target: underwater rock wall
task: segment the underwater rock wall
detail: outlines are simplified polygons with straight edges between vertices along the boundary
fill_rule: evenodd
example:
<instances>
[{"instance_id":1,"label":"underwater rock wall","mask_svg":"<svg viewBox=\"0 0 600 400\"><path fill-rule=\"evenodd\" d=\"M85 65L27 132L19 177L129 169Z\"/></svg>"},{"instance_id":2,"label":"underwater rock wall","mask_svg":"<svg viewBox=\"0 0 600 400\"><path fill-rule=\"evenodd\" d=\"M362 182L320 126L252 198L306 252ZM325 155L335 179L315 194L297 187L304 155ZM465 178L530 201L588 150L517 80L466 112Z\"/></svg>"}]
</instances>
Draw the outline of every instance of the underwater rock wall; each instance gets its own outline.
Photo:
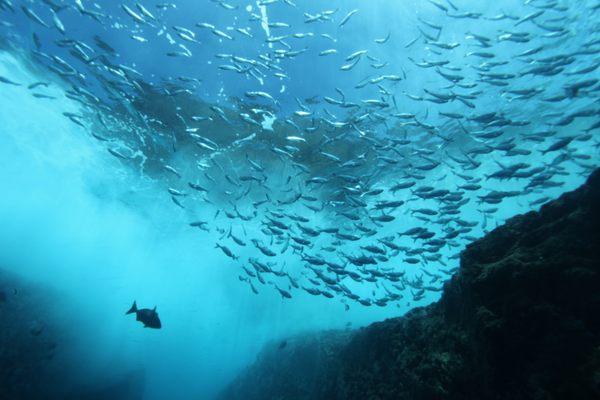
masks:
<instances>
[{"instance_id":1,"label":"underwater rock wall","mask_svg":"<svg viewBox=\"0 0 600 400\"><path fill-rule=\"evenodd\" d=\"M99 385L90 386L90 387L77 388L67 396L60 400L104 400L108 399L113 400L142 400L144 397L145 375L144 370L138 370L129 372L115 380L103 382Z\"/></svg>"},{"instance_id":2,"label":"underwater rock wall","mask_svg":"<svg viewBox=\"0 0 600 400\"><path fill-rule=\"evenodd\" d=\"M92 400L96 399L129 400L142 399L144 391L144 370L126 371L122 374L90 384L89 380L94 377L87 376L80 359L67 361L67 357L72 356L72 340L78 333L78 326L72 324L62 313L61 294L50 288L29 282L20 277L0 269L0 400ZM90 346L95 344L90 340Z\"/></svg>"},{"instance_id":3,"label":"underwater rock wall","mask_svg":"<svg viewBox=\"0 0 600 400\"><path fill-rule=\"evenodd\" d=\"M52 295L46 291L33 285L26 284L18 278L0 269L0 398L7 399L23 399L52 398L59 395L53 390L57 387L55 379L58 371L53 362L56 352L60 350L57 321L52 311Z\"/></svg>"},{"instance_id":4,"label":"underwater rock wall","mask_svg":"<svg viewBox=\"0 0 600 400\"><path fill-rule=\"evenodd\" d=\"M583 186L543 206L540 211L517 216L466 248L462 254L460 271L445 285L442 300L427 307L412 310L405 316L376 323L355 332L320 333L296 338L283 346L275 344L264 349L256 363L241 374L221 395L222 399L554 399L600 399L600 170L596 170Z\"/></svg>"}]
</instances>

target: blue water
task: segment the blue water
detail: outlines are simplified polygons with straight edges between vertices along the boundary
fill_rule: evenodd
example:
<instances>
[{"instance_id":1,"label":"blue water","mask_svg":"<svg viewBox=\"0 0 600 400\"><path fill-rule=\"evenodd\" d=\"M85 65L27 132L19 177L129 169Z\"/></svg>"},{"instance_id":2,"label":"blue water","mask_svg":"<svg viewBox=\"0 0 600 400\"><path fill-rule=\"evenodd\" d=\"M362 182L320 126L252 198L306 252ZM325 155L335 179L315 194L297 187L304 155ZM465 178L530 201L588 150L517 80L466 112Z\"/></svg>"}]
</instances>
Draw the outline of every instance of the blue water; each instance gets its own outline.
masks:
<instances>
[{"instance_id":1,"label":"blue water","mask_svg":"<svg viewBox=\"0 0 600 400\"><path fill-rule=\"evenodd\" d=\"M296 1L296 7L281 0L264 8L263 22L282 22L290 27L270 27L269 34L251 14L261 14L259 3L246 1L175 0L176 8L158 9L154 1L142 2L154 17L140 25L116 1L80 1L84 9L100 13L99 22L77 10L77 1L54 2L70 6L57 12L65 33L56 28L47 2L12 0L14 11L2 0L0 76L21 85L0 82L0 183L0 267L55 290L61 302L57 313L68 328L55 363L72 372L67 386L100 386L132 371L145 371L144 399L210 398L255 358L264 343L307 331L363 326L438 300L441 287L459 265L457 255L465 245L514 215L540 207L529 203L544 197L552 198L581 184L598 162L598 128L588 129L598 122L599 69L575 73L599 62L600 14L598 1L519 1L485 2L468 0L440 1L446 12L427 1ZM426 185L455 192L468 181L456 174L471 176L483 188L460 195L469 201L450 217L476 224L438 249L438 260L405 261L410 256L387 249L388 260L367 268L405 273L403 291L384 278L356 281L342 275L338 281L360 298L374 301L397 291L403 298L365 306L321 282L319 287L334 297L314 296L292 285L289 278L265 272L265 284L243 272L251 256L274 265L273 270L288 273L300 286L311 287L320 279L288 244L288 234L268 237L261 230L281 212L292 236L304 236L289 215L302 215L313 228L335 227L362 237L358 242L342 240L332 252L321 250L337 240L324 232L302 251L343 264L344 254L361 255L364 247L392 234L397 245L420 249L423 241L395 234L418 226L443 237L458 227L453 222L439 223L437 217L413 213L420 208L439 210L444 202L416 197L411 190ZM533 178L485 178L499 169L517 163L527 163L521 170L543 167L535 176L551 171L550 183L523 192ZM142 307L157 308L164 327L160 330L146 329L124 314L134 300ZM511 157L502 149L469 156L481 164L470 170L457 161L476 146L498 147L511 137L516 147L530 153ZM477 133L498 129L473 118L496 111L493 121L526 121L527 125L498 125L504 132L500 138L476 138ZM375 223L367 217L378 201L402 200L407 203L388 211L394 221ZM473 109L457 99L442 103L412 100L407 94L431 99L424 90L453 95L470 93ZM256 67L253 74L220 69L219 65L249 66L217 55L230 54L277 67ZM474 86L461 89L430 68L415 65L424 61L447 61L440 70ZM556 74L545 76L521 73L559 56ZM493 190L520 192L496 204L482 204L479 197ZM434 36L437 30L420 21L442 26L439 43L460 45L450 50L428 43L418 29ZM565 87L588 79L591 84L561 101L543 101L566 92ZM297 192L317 198L322 211L307 209L308 199L283 204ZM338 212L358 212L361 223L377 231L371 237ZM265 177L268 188L257 182L230 184L227 175L234 181L245 175ZM339 100L341 94L359 107L338 107L323 100L325 96ZM349 55L367 49L350 71L340 70ZM152 98L140 95L135 84L152 85L160 95ZM241 107L259 109L251 125L240 119ZM501 38L509 32L530 34L526 44ZM560 138L576 135L566 147L542 153ZM162 121L157 116L169 107L185 117ZM278 255L266 257L250 241L256 238ZM342 165L363 153L368 162L354 169ZM234 39L219 37L196 23L207 22ZM416 180L415 188L389 192L391 185ZM193 30L196 41L184 40L173 26ZM407 140L396 153L385 149L390 139ZM319 22L305 23L308 17L331 9L332 14ZM33 11L51 27L46 28L26 15L21 6ZM505 87L486 83L483 74L488 73L511 75L493 79ZM489 48L479 47L469 32L489 38ZM382 75L398 76L358 88L359 83ZM540 91L527 98L507 92L530 88ZM191 189L187 182L197 182L209 189L207 196ZM189 89L189 98L175 95L171 83ZM331 178L324 185L311 185L305 181L316 176ZM247 243L239 247L226 235L230 229ZM231 260L214 244L226 245L239 259ZM583 110L586 114L562 125L562 117ZM116 51L106 53L93 39L98 36ZM188 225L198 220L207 221L208 233ZM466 12L482 13L478 19L448 17ZM209 148L186 142L195 132ZM74 74L57 74L52 67L68 70L63 61L74 67ZM299 51L294 57L274 58L280 50ZM245 156L264 166L265 173L254 171ZM190 50L191 57L170 57L165 53ZM338 178L346 173L359 178L361 185ZM209 109L211 105L226 111L227 121ZM252 91L266 92L273 99L247 96ZM417 170L414 166L439 162L432 170ZM48 87L26 88L37 80L49 83ZM290 156L271 151L287 144ZM263 200L267 192L271 201L255 208L251 203ZM73 53L80 50L91 58L85 63ZM493 52L493 58L479 57L469 52ZM369 106L367 100L385 101L385 107ZM438 112L461 114L465 119L448 118ZM480 66L489 61L504 61L503 66ZM192 121L191 115L210 117L211 121ZM544 10L534 21L519 19ZM170 195L169 188L186 192L187 196ZM517 55L541 46L541 50L529 56ZM270 282L292 295L285 299ZM516 18L492 20L503 12ZM253 38L234 30L248 27ZM320 56L319 52L335 48L336 54ZM124 3L140 16L134 1ZM226 217L235 204L240 214ZM368 194L371 189L383 189L382 194ZM287 36L270 44L265 39ZM64 112L77 115L75 124ZM318 151L336 155L337 162ZM343 26L339 22L356 9ZM247 142L234 142L256 133ZM332 145L326 141L343 133ZM163 167L173 167L181 178ZM53 98L33 97L37 92Z\"/></svg>"}]
</instances>

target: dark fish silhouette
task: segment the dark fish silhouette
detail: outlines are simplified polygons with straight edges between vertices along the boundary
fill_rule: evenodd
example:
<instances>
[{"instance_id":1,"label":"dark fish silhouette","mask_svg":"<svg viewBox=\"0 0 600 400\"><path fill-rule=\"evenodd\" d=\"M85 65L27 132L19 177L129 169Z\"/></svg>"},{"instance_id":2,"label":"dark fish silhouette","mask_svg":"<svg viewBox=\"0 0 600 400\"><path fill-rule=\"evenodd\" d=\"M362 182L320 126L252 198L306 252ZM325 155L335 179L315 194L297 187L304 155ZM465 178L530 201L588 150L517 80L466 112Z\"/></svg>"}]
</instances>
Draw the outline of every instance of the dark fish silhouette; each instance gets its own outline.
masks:
<instances>
[{"instance_id":1,"label":"dark fish silhouette","mask_svg":"<svg viewBox=\"0 0 600 400\"><path fill-rule=\"evenodd\" d=\"M137 305L135 300L130 309L126 313L126 315L134 313L136 314L136 320L142 322L145 328L161 329L161 322L158 315L156 311L156 306L152 309L138 309Z\"/></svg>"}]
</instances>

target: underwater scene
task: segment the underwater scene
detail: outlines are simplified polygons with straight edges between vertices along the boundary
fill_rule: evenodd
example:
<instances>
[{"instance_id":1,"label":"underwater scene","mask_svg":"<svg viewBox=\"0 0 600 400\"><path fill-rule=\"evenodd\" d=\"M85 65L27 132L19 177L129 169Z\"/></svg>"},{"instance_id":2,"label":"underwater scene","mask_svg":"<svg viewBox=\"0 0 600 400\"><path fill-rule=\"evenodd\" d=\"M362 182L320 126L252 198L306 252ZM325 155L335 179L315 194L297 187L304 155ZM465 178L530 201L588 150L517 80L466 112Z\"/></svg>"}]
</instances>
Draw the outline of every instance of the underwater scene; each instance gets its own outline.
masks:
<instances>
[{"instance_id":1,"label":"underwater scene","mask_svg":"<svg viewBox=\"0 0 600 400\"><path fill-rule=\"evenodd\" d=\"M1 0L0 4L0 399L254 399L258 400L325 399L600 399L600 171L600 38L600 0Z\"/></svg>"}]
</instances>

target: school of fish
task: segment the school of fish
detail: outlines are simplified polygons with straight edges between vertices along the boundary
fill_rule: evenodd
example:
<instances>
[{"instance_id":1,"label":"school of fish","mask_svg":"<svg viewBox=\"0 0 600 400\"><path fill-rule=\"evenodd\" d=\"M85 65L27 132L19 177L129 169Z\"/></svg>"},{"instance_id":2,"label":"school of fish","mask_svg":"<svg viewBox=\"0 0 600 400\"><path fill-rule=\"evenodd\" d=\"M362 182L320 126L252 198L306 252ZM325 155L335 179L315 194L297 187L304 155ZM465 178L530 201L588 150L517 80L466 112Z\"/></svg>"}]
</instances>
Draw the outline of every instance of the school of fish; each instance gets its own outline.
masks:
<instances>
[{"instance_id":1,"label":"school of fish","mask_svg":"<svg viewBox=\"0 0 600 400\"><path fill-rule=\"evenodd\" d=\"M163 185L163 196L189 220L189 228L223 254L223 262L239 269L239 280L254 293L275 289L284 300L302 293L341 301L346 309L353 305L386 307L404 301L419 302L430 292L439 292L455 271L461 248L502 221L497 215L507 202L523 198L529 209L545 203L570 175L587 176L598 164L600 117L600 17L600 0L524 0L519 11L489 15L477 11L478 1L423 0L419 5L436 18L425 19L415 12L414 19L400 22L413 28L414 37L397 37L395 32L380 26L381 36L366 38L348 55L336 45L372 4L366 0L357 8L310 10L305 10L300 0L259 0L248 6L243 1L197 0L203 5L232 15L229 27L199 17L195 24L183 26L169 19L180 4L145 1L108 2L43 0L39 1L0 0L2 48L20 48L47 73L48 80L22 83L9 76L0 76L0 85L18 86L43 102L57 99L43 91L50 86L64 87L64 96L82 105L79 113L65 111L63 116L78 125L122 164ZM123 63L113 39L117 36L134 48L159 40L167 46L164 53L153 55L159 63L207 61L215 76L147 76L131 62ZM264 82L284 83L294 78L288 71L296 62L310 63L310 57L330 64L336 71L341 86L329 93L315 87L316 96L300 99L288 90L268 91ZM255 88L218 102L198 94L204 81L240 78ZM226 50L229 42L247 43L248 53L206 53L206 42ZM463 21L475 22L491 34L468 30L460 37L446 34L446 26L460 27ZM270 21L278 11L297 16L293 21ZM15 27L25 21L32 35L18 35ZM402 65L387 56L402 52ZM68 26L75 17L86 30ZM411 80L430 83L415 88Z\"/></svg>"}]
</instances>

